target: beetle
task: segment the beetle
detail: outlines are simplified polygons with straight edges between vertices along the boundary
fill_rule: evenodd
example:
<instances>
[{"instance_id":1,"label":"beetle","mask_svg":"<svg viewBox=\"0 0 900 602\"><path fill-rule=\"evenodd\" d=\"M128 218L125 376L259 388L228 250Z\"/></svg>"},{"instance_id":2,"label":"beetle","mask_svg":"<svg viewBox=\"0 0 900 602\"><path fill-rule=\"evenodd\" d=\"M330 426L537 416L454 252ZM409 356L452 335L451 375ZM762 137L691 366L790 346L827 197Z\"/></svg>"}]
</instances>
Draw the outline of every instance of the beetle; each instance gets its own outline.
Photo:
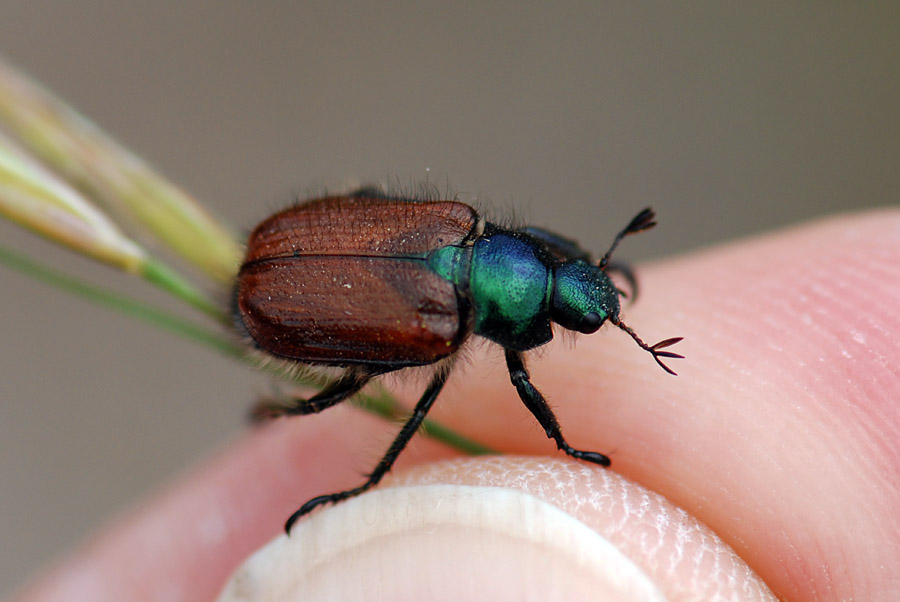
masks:
<instances>
[{"instance_id":1,"label":"beetle","mask_svg":"<svg viewBox=\"0 0 900 602\"><path fill-rule=\"evenodd\" d=\"M627 268L609 262L622 238L655 226L654 211L643 209L615 238L607 253L596 263L575 241L536 227L509 229L488 222L468 205L458 201L421 200L365 189L352 194L317 198L276 213L257 225L248 239L246 256L236 281L233 310L236 323L256 348L277 358L303 364L340 367L343 371L332 383L310 398L264 407L268 416L318 413L353 396L376 376L413 366L437 365L430 383L388 450L363 484L349 490L318 496L308 501L288 519L284 529L289 533L294 522L320 505L337 502L359 494L376 485L388 471L422 423L448 379L461 346L473 333L502 346L511 381L523 402L560 450L572 457L603 466L611 465L607 455L573 448L564 438L558 421L539 390L531 383L522 353L548 343L553 337L552 324L583 334L595 333L607 320L625 332L667 372L675 374L660 358L684 358L666 349L682 339L677 336L649 346L620 318L620 294L607 272L620 271L633 281Z\"/></svg>"}]
</instances>

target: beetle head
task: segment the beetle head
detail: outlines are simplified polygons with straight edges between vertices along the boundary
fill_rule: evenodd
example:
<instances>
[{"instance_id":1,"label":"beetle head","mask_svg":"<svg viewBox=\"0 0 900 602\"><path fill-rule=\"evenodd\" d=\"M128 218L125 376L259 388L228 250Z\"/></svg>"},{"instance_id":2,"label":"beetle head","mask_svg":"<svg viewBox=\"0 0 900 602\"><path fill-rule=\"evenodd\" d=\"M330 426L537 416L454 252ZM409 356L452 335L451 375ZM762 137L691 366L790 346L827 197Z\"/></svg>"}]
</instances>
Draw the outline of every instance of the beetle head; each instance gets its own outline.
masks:
<instances>
[{"instance_id":1,"label":"beetle head","mask_svg":"<svg viewBox=\"0 0 900 602\"><path fill-rule=\"evenodd\" d=\"M642 211L617 235L609 249L596 266L581 259L574 259L557 266L551 302L551 319L565 328L585 334L595 333L607 319L626 333L643 349L651 354L656 362L668 373L675 374L660 358L682 359L682 355L664 350L681 341L681 337L670 338L649 346L628 326L619 317L619 291L607 274L607 270L620 271L635 285L629 269L610 263L611 256L622 239L629 235L647 230L656 225L654 212L648 208Z\"/></svg>"},{"instance_id":2,"label":"beetle head","mask_svg":"<svg viewBox=\"0 0 900 602\"><path fill-rule=\"evenodd\" d=\"M554 285L551 300L551 319L564 328L585 334L595 333L609 317L617 322L619 311L619 294L614 284L607 274L599 266L590 264L580 259L568 261L558 266L555 271Z\"/></svg>"}]
</instances>

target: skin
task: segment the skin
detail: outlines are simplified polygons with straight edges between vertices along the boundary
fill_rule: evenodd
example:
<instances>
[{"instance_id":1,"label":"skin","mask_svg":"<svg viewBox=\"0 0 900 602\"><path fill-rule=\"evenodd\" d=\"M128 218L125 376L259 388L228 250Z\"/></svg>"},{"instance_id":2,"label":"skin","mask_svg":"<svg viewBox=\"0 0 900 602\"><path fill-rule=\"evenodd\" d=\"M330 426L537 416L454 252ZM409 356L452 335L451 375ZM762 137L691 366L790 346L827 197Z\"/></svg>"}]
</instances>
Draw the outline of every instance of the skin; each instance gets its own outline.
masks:
<instances>
[{"instance_id":1,"label":"skin","mask_svg":"<svg viewBox=\"0 0 900 602\"><path fill-rule=\"evenodd\" d=\"M675 349L687 358L668 362L680 375L669 377L625 335L606 325L598 334L577 338L577 346L559 336L544 353L529 355L533 382L550 398L568 441L575 446L610 454L616 474L614 501L641 494L640 483L706 524L739 555L779 599L793 601L890 600L900 588L900 311L900 211L881 211L832 218L640 268L641 299L624 310L625 320L649 342L672 336L686 337ZM396 429L345 404L320 415L282 420L252 431L220 455L112 525L63 564L46 573L14 600L32 602L67 599L116 600L213 600L227 577L247 555L278 533L285 518L309 497L353 486L378 457ZM480 461L440 462L454 453L419 436L399 460L391 484L448 483L517 486L516 475L535 474L531 490L556 503L584 503L581 521L626 549L641 533L626 521L611 535L593 495L604 486L603 469L561 458L516 398L497 348L477 346L436 405L434 418L509 454ZM448 539L442 555L418 560L449 569L467 553L464 542ZM690 576L671 569L660 577L666 588ZM495 566L475 566L473 580L489 577ZM404 399L415 399L415 387L402 385ZM556 487L566 487L566 500L553 499ZM363 579L348 563L347 581ZM521 598L511 578L508 599ZM654 553L665 559L674 553L663 547ZM426 572L405 575L413 582ZM516 545L504 551L515 559Z\"/></svg>"}]
</instances>

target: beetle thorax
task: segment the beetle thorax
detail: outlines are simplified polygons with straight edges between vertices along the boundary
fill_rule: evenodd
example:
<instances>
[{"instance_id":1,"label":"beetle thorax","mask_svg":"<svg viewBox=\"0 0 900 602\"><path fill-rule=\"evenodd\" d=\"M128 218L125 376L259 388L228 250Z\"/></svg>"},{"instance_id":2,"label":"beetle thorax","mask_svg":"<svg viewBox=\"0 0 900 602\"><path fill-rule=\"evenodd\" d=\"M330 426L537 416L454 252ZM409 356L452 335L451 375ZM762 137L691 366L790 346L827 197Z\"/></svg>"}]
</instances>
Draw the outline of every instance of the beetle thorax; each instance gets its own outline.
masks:
<instances>
[{"instance_id":1,"label":"beetle thorax","mask_svg":"<svg viewBox=\"0 0 900 602\"><path fill-rule=\"evenodd\" d=\"M509 349L524 351L546 343L552 338L549 306L552 288L551 266L542 248L528 237L512 232L499 230L488 234L477 240L474 246L470 270L469 287L474 312L475 332Z\"/></svg>"}]
</instances>

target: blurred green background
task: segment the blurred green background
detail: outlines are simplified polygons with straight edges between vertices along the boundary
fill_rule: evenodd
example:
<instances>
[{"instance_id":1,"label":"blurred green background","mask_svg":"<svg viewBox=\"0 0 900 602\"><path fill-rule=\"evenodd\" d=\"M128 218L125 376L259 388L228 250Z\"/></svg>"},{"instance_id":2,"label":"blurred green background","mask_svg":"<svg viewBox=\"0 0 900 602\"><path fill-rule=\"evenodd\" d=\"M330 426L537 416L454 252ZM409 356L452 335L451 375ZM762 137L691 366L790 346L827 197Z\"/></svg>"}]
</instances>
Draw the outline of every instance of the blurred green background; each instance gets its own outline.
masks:
<instances>
[{"instance_id":1,"label":"blurred green background","mask_svg":"<svg viewBox=\"0 0 900 602\"><path fill-rule=\"evenodd\" d=\"M80 1L0 4L0 52L243 230L306 191L391 179L406 183L427 179L506 214L513 206L521 219L568 234L601 253L631 216L647 204L657 208L660 225L653 233L628 240L620 258L656 258L837 212L898 203L900 188L900 7L892 3L853 5L846 3L606 3L245 2ZM266 379L199 348L0 268L0 596L143 496L243 430L245 410ZM174 308L161 294L0 223L0 241L97 282Z\"/></svg>"}]
</instances>

